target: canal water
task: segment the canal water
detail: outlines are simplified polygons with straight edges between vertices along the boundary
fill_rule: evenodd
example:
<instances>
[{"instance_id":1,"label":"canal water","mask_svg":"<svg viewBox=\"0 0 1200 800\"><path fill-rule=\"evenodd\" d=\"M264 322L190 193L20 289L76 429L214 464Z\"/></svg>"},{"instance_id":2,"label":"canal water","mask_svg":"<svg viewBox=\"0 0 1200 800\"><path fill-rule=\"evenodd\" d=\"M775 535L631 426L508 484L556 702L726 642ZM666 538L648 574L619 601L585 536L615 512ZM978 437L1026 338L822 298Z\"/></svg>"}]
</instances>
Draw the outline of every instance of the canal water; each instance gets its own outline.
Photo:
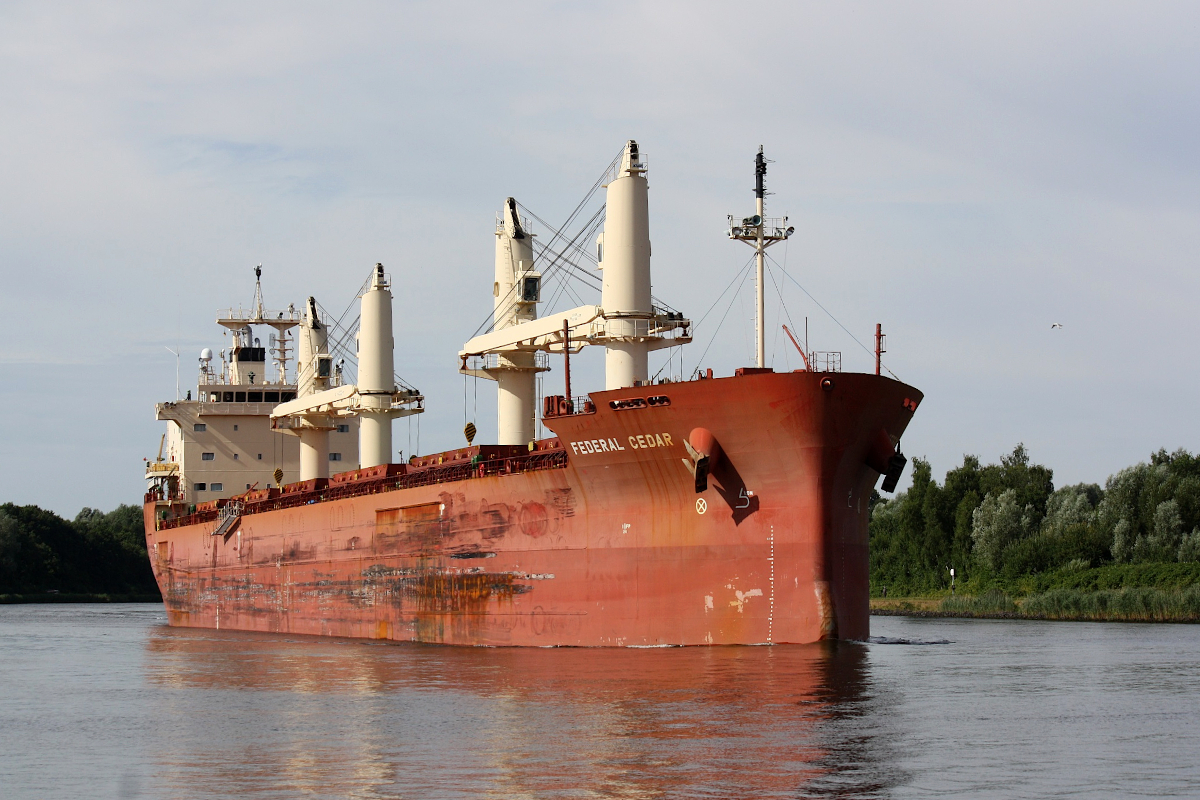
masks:
<instances>
[{"instance_id":1,"label":"canal water","mask_svg":"<svg viewBox=\"0 0 1200 800\"><path fill-rule=\"evenodd\" d=\"M0 794L5 798L895 798L1200 797L1200 626L873 618L871 644L603 650L452 648L168 628L159 605L26 605L0 607Z\"/></svg>"}]
</instances>

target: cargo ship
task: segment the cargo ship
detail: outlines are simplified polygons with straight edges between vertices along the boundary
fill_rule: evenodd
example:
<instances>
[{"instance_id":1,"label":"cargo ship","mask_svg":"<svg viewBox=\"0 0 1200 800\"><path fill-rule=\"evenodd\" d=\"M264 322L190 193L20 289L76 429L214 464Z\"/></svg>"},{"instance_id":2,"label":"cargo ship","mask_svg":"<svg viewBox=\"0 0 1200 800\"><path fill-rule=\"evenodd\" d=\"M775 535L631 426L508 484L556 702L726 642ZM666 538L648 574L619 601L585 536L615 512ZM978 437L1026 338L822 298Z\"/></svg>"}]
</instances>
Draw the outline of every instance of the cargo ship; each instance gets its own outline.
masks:
<instances>
[{"instance_id":1,"label":"cargo ship","mask_svg":"<svg viewBox=\"0 0 1200 800\"><path fill-rule=\"evenodd\" d=\"M906 462L898 442L923 396L911 386L880 374L881 332L876 331L875 374L842 372L839 354L800 351L804 368L776 373L764 361L764 252L793 233L785 218L764 217L766 160L760 148L755 160L755 214L729 219L728 237L753 246L757 273L757 362L723 377L708 370L657 382L648 372L648 353L690 342L693 322L651 296L647 163L636 142L630 140L606 173L604 218L594 254L602 279L600 303L538 317L542 280L529 222L509 197L497 221L492 324L458 352L459 371L497 384L497 443L474 444L474 425L465 427L466 447L397 459L392 440L393 419L423 412L425 397L395 374L391 277L379 263L359 292L359 319L353 331L309 298L302 310L267 311L262 300L260 272L251 309L226 310L217 319L232 341L214 368L211 350L201 354L197 396L156 405L168 428L157 458L147 462L144 514L148 552L171 625L465 645L506 646L645 646L802 643L868 637L868 514L874 488L893 491ZM588 346L605 348L605 387L576 397L571 389L570 357ZM539 397L538 376L562 358L563 392ZM353 337L354 382L337 352ZM266 348L253 332L272 328ZM268 351L275 372L266 380Z\"/></svg>"}]
</instances>

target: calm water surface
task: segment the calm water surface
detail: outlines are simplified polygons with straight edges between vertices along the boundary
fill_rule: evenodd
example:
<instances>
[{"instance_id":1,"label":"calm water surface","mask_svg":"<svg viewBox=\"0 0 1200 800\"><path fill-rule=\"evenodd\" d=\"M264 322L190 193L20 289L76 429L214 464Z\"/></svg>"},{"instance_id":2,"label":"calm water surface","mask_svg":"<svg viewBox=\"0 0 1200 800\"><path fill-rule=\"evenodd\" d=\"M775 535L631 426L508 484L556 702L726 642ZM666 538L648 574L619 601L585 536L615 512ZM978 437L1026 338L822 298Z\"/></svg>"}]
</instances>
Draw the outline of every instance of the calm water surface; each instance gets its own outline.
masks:
<instances>
[{"instance_id":1,"label":"calm water surface","mask_svg":"<svg viewBox=\"0 0 1200 800\"><path fill-rule=\"evenodd\" d=\"M0 606L0 796L7 798L476 798L1131 797L1200 797L1200 626L1059 623L873 618L874 643L863 645L617 650L446 648L167 628L160 606L76 606Z\"/></svg>"}]
</instances>

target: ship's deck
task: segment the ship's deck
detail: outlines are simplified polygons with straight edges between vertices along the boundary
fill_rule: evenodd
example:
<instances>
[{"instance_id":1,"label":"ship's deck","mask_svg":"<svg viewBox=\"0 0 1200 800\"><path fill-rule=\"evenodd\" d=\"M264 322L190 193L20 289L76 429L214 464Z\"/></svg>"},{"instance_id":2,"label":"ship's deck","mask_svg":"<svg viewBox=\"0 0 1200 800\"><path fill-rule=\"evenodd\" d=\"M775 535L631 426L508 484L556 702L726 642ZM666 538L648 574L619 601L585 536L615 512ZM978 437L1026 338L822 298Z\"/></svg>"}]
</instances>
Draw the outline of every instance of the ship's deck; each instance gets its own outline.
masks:
<instances>
[{"instance_id":1,"label":"ship's deck","mask_svg":"<svg viewBox=\"0 0 1200 800\"><path fill-rule=\"evenodd\" d=\"M210 502L187 513L172 515L170 509L163 509L168 515L157 519L157 531L217 521L222 508L234 501L243 502L241 516L409 488L542 470L565 468L568 460L567 453L558 438L538 441L534 450L517 455L488 455L487 450L511 450L515 448L468 448L424 456L410 464L397 464L335 476L333 480L319 479L285 485L281 488L248 492L242 495ZM147 503L161 500L153 491L144 497ZM181 507L173 504L171 510Z\"/></svg>"}]
</instances>

